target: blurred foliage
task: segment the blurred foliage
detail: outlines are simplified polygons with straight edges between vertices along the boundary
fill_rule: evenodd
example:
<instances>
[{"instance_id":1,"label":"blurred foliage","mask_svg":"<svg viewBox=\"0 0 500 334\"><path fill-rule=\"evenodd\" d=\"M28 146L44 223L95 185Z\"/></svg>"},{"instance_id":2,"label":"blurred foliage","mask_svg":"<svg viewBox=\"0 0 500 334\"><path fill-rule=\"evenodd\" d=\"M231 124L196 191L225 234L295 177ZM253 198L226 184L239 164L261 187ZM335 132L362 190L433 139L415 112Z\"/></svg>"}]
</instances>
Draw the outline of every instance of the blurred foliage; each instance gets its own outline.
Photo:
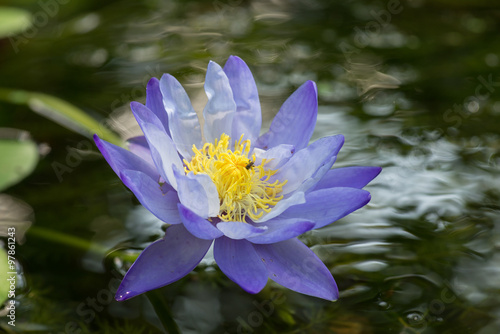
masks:
<instances>
[{"instance_id":1,"label":"blurred foliage","mask_svg":"<svg viewBox=\"0 0 500 334\"><path fill-rule=\"evenodd\" d=\"M0 248L0 303L4 304L4 301L8 298L8 294L10 287L9 281L6 280L9 278L7 272L9 272L7 253L3 248Z\"/></svg>"},{"instance_id":2,"label":"blurred foliage","mask_svg":"<svg viewBox=\"0 0 500 334\"><path fill-rule=\"evenodd\" d=\"M56 97L41 93L29 92L18 90L0 89L0 100L16 104L26 105L36 112L65 127L76 132L91 138L93 134L97 134L103 139L118 145L122 145L122 141L113 132L109 130L104 122L98 122L83 111L67 102Z\"/></svg>"},{"instance_id":3,"label":"blurred foliage","mask_svg":"<svg viewBox=\"0 0 500 334\"><path fill-rule=\"evenodd\" d=\"M0 6L0 38L8 37L23 31L31 25L31 16L29 12L25 10L13 7L4 7Z\"/></svg>"}]
</instances>

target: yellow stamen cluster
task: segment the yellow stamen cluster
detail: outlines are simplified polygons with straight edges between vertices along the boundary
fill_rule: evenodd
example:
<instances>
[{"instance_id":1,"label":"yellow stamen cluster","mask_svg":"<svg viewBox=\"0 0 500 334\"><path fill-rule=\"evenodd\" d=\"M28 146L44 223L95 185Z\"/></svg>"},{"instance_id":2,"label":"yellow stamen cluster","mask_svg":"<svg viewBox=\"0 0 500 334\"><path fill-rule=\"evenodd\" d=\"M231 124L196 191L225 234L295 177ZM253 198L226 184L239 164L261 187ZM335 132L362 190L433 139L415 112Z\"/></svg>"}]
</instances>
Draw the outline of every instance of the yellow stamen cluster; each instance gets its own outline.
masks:
<instances>
[{"instance_id":1,"label":"yellow stamen cluster","mask_svg":"<svg viewBox=\"0 0 500 334\"><path fill-rule=\"evenodd\" d=\"M186 173L193 172L194 174L203 173L209 175L216 186L220 201L219 218L224 221L236 221L245 222L246 216L253 220L260 218L265 212L269 212L283 197L281 193L282 187L287 181L282 182L276 181L270 184L268 179L278 171L264 168L267 161L263 160L260 165L255 165L255 155L249 157L250 145L250 140L243 141L243 136L235 143L233 152L229 148L230 137L223 133L218 141L216 138L215 143L205 143L201 150L192 145L194 154L190 162L184 160Z\"/></svg>"}]
</instances>

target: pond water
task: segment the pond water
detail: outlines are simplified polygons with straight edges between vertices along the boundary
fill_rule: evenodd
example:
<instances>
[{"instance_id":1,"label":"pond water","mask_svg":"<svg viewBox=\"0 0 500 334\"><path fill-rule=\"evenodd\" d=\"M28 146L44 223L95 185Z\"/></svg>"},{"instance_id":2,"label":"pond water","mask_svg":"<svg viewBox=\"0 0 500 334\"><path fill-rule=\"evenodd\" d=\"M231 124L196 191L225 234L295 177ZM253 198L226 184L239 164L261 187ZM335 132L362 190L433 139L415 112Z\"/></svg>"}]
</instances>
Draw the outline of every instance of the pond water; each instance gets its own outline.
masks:
<instances>
[{"instance_id":1,"label":"pond water","mask_svg":"<svg viewBox=\"0 0 500 334\"><path fill-rule=\"evenodd\" d=\"M495 0L481 0L293 1L148 1L8 0L4 3L30 12L34 19L31 28L22 27L17 35L0 39L0 137L24 143L19 173L23 175L5 183L0 198L0 226L17 226L16 260L17 264L16 327L9 326L6 309L2 310L0 327L8 333L161 333L161 325L148 299L143 296L124 302L113 301L111 292L141 248L162 236L162 223L142 208L107 165L88 135L95 119L123 139L139 134L129 110L129 101L144 101L146 80L168 72L184 85L196 110L201 111L206 101L203 89L205 70L209 60L223 64L229 55L237 55L246 61L256 78L266 127L285 99L307 79L317 82L320 108L313 139L340 133L347 138L334 166L368 165L384 167L382 173L367 187L373 198L367 206L325 228L304 234L300 239L312 248L330 269L340 289L340 299L333 303L293 292L270 282L257 296L248 294L224 276L209 258L182 280L158 290L183 333L467 333L494 334L500 332L500 70L500 5ZM50 97L62 99L91 117L87 127L75 125L62 110Z\"/></svg>"}]
</instances>

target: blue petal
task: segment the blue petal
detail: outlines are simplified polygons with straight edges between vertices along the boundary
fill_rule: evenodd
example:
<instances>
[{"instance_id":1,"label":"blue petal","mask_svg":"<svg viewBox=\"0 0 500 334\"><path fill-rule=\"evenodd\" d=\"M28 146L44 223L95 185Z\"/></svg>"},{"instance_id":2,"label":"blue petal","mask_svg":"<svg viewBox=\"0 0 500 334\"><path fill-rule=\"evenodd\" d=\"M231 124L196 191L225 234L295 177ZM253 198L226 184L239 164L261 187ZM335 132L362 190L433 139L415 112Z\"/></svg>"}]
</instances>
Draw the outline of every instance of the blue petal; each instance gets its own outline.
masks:
<instances>
[{"instance_id":1,"label":"blue petal","mask_svg":"<svg viewBox=\"0 0 500 334\"><path fill-rule=\"evenodd\" d=\"M306 203L293 206L289 208L278 217L282 218L301 218L310 220L316 223L315 228L320 228L333 222L366 205L370 200L370 193L364 190L353 188L336 187L336 188L323 189L311 192L306 194Z\"/></svg>"},{"instance_id":2,"label":"blue petal","mask_svg":"<svg viewBox=\"0 0 500 334\"><path fill-rule=\"evenodd\" d=\"M170 224L177 224L181 222L181 218L178 211L177 204L179 200L176 192L172 190L164 194L160 189L160 185L155 181L142 172L130 170L121 171L121 178L126 186L133 192L141 204L158 218L163 221Z\"/></svg>"},{"instance_id":3,"label":"blue petal","mask_svg":"<svg viewBox=\"0 0 500 334\"><path fill-rule=\"evenodd\" d=\"M214 256L217 263L222 272L234 282L241 286L244 290L250 293L257 293L263 289L267 282L268 274L265 266L257 253L249 242L244 240L234 240L224 237L215 240L214 247Z\"/></svg>"},{"instance_id":4,"label":"blue petal","mask_svg":"<svg viewBox=\"0 0 500 334\"><path fill-rule=\"evenodd\" d=\"M183 205L179 203L178 208L182 221L187 230L196 237L201 239L212 240L222 236L224 234L219 230L207 220L197 215L193 212Z\"/></svg>"},{"instance_id":5,"label":"blue petal","mask_svg":"<svg viewBox=\"0 0 500 334\"><path fill-rule=\"evenodd\" d=\"M256 147L267 149L274 147L280 144L289 144L294 146L298 150L307 146L313 132L316 123L318 106L316 84L311 81L307 81L292 94L284 103L272 122L268 132L259 137Z\"/></svg>"},{"instance_id":6,"label":"blue petal","mask_svg":"<svg viewBox=\"0 0 500 334\"><path fill-rule=\"evenodd\" d=\"M349 187L361 189L376 177L381 171L381 167L355 166L351 167L336 168L328 171L315 187L314 190L337 187Z\"/></svg>"},{"instance_id":7,"label":"blue petal","mask_svg":"<svg viewBox=\"0 0 500 334\"><path fill-rule=\"evenodd\" d=\"M290 158L295 152L295 148L291 145L281 144L266 151L258 148L255 148L253 152L256 156L255 165L260 165L265 158L267 161L265 165L267 169L271 169L275 170L279 168L290 159Z\"/></svg>"},{"instance_id":8,"label":"blue petal","mask_svg":"<svg viewBox=\"0 0 500 334\"><path fill-rule=\"evenodd\" d=\"M137 102L131 102L131 108L148 142L151 152L153 160L157 168L164 180L165 180L176 189L177 187L176 180L173 173L172 165L176 166L179 169L183 169L183 165L172 140L164 130L162 129L158 119L148 108Z\"/></svg>"},{"instance_id":9,"label":"blue petal","mask_svg":"<svg viewBox=\"0 0 500 334\"><path fill-rule=\"evenodd\" d=\"M343 135L336 135L322 138L316 141L306 148L295 153L286 164L282 166L276 174L271 178L270 183L277 179L281 181L287 180L288 182L283 187L283 193L285 195L294 191L305 191L315 185L332 166L340 149L345 141Z\"/></svg>"},{"instance_id":10,"label":"blue petal","mask_svg":"<svg viewBox=\"0 0 500 334\"><path fill-rule=\"evenodd\" d=\"M166 285L176 281L183 277L193 270L207 252L212 242L211 240L198 239L189 233L182 224L170 226L167 230L164 238L153 243L143 251L128 271L118 289L115 297L117 301L122 301L143 293Z\"/></svg>"},{"instance_id":11,"label":"blue petal","mask_svg":"<svg viewBox=\"0 0 500 334\"><path fill-rule=\"evenodd\" d=\"M236 56L230 56L225 65L223 70L227 76L231 88L233 93L234 100L236 104L236 113L233 118L231 137L237 140L244 133L244 139L250 139L252 143L258 138L262 123L261 108L257 88L251 71L243 60Z\"/></svg>"},{"instance_id":12,"label":"blue petal","mask_svg":"<svg viewBox=\"0 0 500 334\"><path fill-rule=\"evenodd\" d=\"M130 151L141 158L155 168L156 168L153 160L151 154L146 138L143 136L139 136L131 138L127 139L127 144Z\"/></svg>"},{"instance_id":13,"label":"blue petal","mask_svg":"<svg viewBox=\"0 0 500 334\"><path fill-rule=\"evenodd\" d=\"M264 213L256 222L260 223L265 222L280 215L283 212L289 208L289 207L304 203L305 203L305 192L297 191L290 196L281 200L273 207L269 213Z\"/></svg>"},{"instance_id":14,"label":"blue petal","mask_svg":"<svg viewBox=\"0 0 500 334\"><path fill-rule=\"evenodd\" d=\"M159 129L164 132L166 132L160 119L147 107L139 102L134 101L130 103L131 110L139 125L142 126L143 123L149 123L155 125Z\"/></svg>"},{"instance_id":15,"label":"blue petal","mask_svg":"<svg viewBox=\"0 0 500 334\"><path fill-rule=\"evenodd\" d=\"M274 243L294 238L314 228L315 225L314 222L302 219L274 219L264 223L259 223L259 225L266 226L268 229L263 233L257 236L253 237L247 238L247 240L253 243L260 244L267 244Z\"/></svg>"},{"instance_id":16,"label":"blue petal","mask_svg":"<svg viewBox=\"0 0 500 334\"><path fill-rule=\"evenodd\" d=\"M266 231L266 228L253 226L247 223L241 222L221 222L217 224L217 228L224 233L225 236L229 238L238 240L243 239L250 238L248 237L256 236Z\"/></svg>"},{"instance_id":17,"label":"blue petal","mask_svg":"<svg viewBox=\"0 0 500 334\"><path fill-rule=\"evenodd\" d=\"M338 288L329 270L313 252L305 245L297 239L290 239L290 240L268 245L255 245L253 246L264 262L269 273L269 278L282 285L288 288L298 292L332 301L338 299Z\"/></svg>"},{"instance_id":18,"label":"blue petal","mask_svg":"<svg viewBox=\"0 0 500 334\"><path fill-rule=\"evenodd\" d=\"M201 128L198 119L197 115L192 106L189 98L181 84L171 75L165 73L160 80L160 87L163 97L163 105L168 115L169 124L171 137L178 151L185 159L189 160L193 154L192 147L194 144L198 148L202 146Z\"/></svg>"},{"instance_id":19,"label":"blue petal","mask_svg":"<svg viewBox=\"0 0 500 334\"><path fill-rule=\"evenodd\" d=\"M174 167L174 173L177 184L177 190L179 197L181 203L190 210L202 218L216 217L218 215L220 207L218 193L215 185L209 176L205 174L196 174L190 173L186 175L181 171Z\"/></svg>"},{"instance_id":20,"label":"blue petal","mask_svg":"<svg viewBox=\"0 0 500 334\"><path fill-rule=\"evenodd\" d=\"M205 84L205 89L208 99L208 101L203 112L203 117L205 122L204 127L204 135L207 142L212 143L224 133L228 135L232 135L232 125L234 116L236 109L236 105L234 101L233 94L227 76L219 65L211 61L210 62L207 69ZM233 138L232 139L237 140L240 138Z\"/></svg>"},{"instance_id":21,"label":"blue petal","mask_svg":"<svg viewBox=\"0 0 500 334\"><path fill-rule=\"evenodd\" d=\"M160 90L160 83L157 78L154 77L149 80L146 91L147 92L146 97L146 107L150 110L155 114L162 124L163 128L166 132L166 133L170 135L169 130L169 125L168 116L164 108L162 100L162 94Z\"/></svg>"},{"instance_id":22,"label":"blue petal","mask_svg":"<svg viewBox=\"0 0 500 334\"><path fill-rule=\"evenodd\" d=\"M98 148L114 172L120 177L121 170L136 170L144 173L153 179L159 179L159 173L155 169L155 168L133 153L121 147L117 146L99 138L97 135L94 135L94 140Z\"/></svg>"}]
</instances>

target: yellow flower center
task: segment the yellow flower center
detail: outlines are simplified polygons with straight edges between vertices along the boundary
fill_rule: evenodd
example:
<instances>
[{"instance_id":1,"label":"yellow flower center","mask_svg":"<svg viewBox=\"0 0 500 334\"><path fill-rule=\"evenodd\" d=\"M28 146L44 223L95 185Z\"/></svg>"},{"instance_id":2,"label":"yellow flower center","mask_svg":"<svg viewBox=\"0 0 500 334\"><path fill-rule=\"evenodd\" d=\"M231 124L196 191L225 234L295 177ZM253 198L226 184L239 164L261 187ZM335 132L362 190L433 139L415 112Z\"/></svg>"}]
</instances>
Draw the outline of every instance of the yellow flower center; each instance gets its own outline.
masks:
<instances>
[{"instance_id":1,"label":"yellow flower center","mask_svg":"<svg viewBox=\"0 0 500 334\"><path fill-rule=\"evenodd\" d=\"M269 212L283 197L281 193L282 187L287 181L281 182L277 180L270 184L269 179L278 171L264 168L267 162L264 158L260 165L255 164L255 155L248 157L251 145L250 140L243 141L243 136L235 143L233 152L229 148L230 137L222 133L220 140L216 139L214 144L206 142L201 150L193 146L194 155L190 162L184 160L186 174L191 172L195 174L202 173L209 175L216 186L220 202L219 218L224 221L236 221L245 222L246 216L253 220L259 219L265 212Z\"/></svg>"}]
</instances>

